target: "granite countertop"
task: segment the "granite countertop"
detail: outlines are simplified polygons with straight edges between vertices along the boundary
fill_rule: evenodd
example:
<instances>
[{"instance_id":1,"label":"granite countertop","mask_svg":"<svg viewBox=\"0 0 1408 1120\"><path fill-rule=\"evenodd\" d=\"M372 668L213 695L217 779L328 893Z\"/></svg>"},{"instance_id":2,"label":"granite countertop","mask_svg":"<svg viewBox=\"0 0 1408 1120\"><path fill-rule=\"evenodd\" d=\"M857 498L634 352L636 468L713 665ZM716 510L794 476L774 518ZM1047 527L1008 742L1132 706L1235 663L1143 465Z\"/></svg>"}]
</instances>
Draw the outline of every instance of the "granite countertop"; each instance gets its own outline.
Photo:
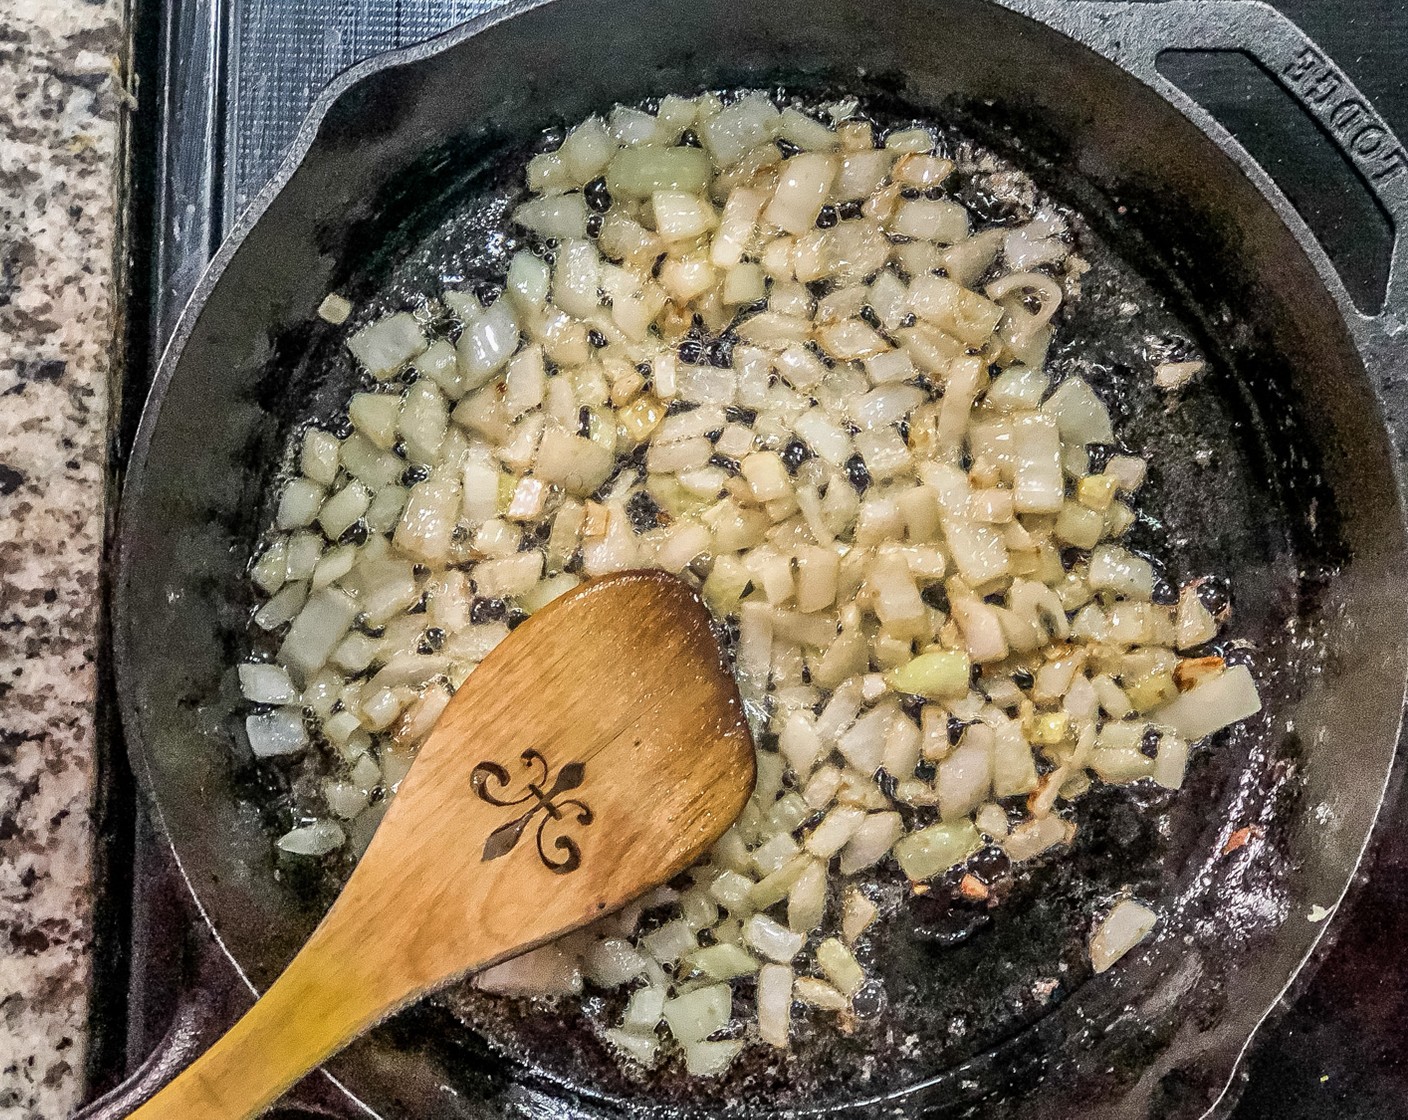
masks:
<instances>
[{"instance_id":1,"label":"granite countertop","mask_svg":"<svg viewBox=\"0 0 1408 1120\"><path fill-rule=\"evenodd\" d=\"M0 1120L57 1120L70 1114L83 1094L92 912L92 807L95 775L95 725L109 429L118 327L117 258L127 43L126 0L8 0L0 26Z\"/></svg>"}]
</instances>

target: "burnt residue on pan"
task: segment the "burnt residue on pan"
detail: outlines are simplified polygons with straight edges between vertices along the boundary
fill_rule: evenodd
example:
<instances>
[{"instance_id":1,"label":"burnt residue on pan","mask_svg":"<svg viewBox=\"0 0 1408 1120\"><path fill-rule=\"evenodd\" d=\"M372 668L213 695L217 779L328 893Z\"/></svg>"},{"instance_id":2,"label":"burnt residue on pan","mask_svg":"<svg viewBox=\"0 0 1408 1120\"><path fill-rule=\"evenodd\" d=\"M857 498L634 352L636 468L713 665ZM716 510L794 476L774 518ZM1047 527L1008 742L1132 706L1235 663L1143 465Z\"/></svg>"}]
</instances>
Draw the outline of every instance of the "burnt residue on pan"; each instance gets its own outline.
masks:
<instances>
[{"instance_id":1,"label":"burnt residue on pan","mask_svg":"<svg viewBox=\"0 0 1408 1120\"><path fill-rule=\"evenodd\" d=\"M993 1097L997 1083L1026 1074L1028 1057L1054 1045L1078 1058L1101 1035L1102 1057L1126 1055L1098 1077L1111 1089L1140 1076L1148 1054L1198 1016L1215 1020L1220 987L1218 946L1256 944L1286 920L1285 863L1290 858L1287 824L1299 814L1297 760L1305 746L1289 717L1318 656L1322 590L1342 556L1333 501L1280 383L1232 356L1245 348L1247 324L1209 314L1185 275L1148 252L1117 200L1095 193L1056 160L1035 156L1020 126L991 124L974 106L957 107L941 128L951 148L979 145L1030 176L1073 225L1077 250L1090 264L1079 300L1062 306L1049 367L1057 377L1077 371L1100 389L1127 451L1147 456L1151 469L1128 542L1158 561L1170 589L1197 577L1217 577L1234 613L1218 652L1253 665L1267 710L1196 751L1185 789L1176 795L1140 787L1094 789L1074 807L1079 830L1074 849L1015 871L989 854L975 870L992 888L993 902L968 900L947 880L918 895L893 871L873 884L889 916L860 946L868 970L884 979L839 1030L832 1016L795 1009L802 1028L785 1057L752 1046L722 1080L690 1080L674 1062L655 1073L624 1072L570 1000L548 1009L457 988L402 1016L394 1030L410 1044L462 1023L455 1059L488 1069L504 1057L519 1078L573 1097L583 1110L658 1109L680 1113L806 1111L894 1095L939 1079L914 1101L957 1114ZM365 256L337 287L357 305L357 321L411 305L446 286L493 287L518 244L508 220L529 154L561 136L549 132L537 146L507 150L491 141L438 150L369 214ZM286 464L306 424L335 425L358 376L340 344L352 323L340 329L317 324L284 339L263 383L264 405L282 419L278 433L261 432L251 454L282 450ZM1093 915L1122 893L1148 900L1162 912L1158 947L1127 979L1114 972L1092 996L1086 947ZM242 769L240 792L277 830L290 826L292 770L272 762ZM1172 397L1154 386L1152 355L1170 345L1208 361L1208 373ZM327 905L349 863L316 873L287 859L284 871L302 877L315 909ZM1164 1087L1171 1116L1202 1109L1208 1090L1193 1073ZM881 124L913 123L892 93L871 96L864 111ZM984 203L993 222L1005 221L1004 204L975 180L955 184L964 201ZM587 993L583 1000L608 1017L619 1010L620 994ZM1078 992L1105 1018L1062 1015ZM260 523L267 524L278 482L265 476ZM1181 984L1179 1002L1144 997L1166 981ZM278 366L301 367L292 401Z\"/></svg>"}]
</instances>

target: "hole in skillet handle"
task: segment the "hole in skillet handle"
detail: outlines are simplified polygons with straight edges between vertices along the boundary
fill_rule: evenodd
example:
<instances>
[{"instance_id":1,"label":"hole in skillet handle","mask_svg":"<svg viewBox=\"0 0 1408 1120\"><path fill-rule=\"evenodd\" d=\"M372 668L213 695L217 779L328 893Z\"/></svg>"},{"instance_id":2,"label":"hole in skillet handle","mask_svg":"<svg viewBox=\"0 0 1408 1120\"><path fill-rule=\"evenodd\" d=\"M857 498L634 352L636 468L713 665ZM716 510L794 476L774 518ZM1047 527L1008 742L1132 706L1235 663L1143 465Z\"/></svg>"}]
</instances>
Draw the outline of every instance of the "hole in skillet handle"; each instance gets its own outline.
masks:
<instances>
[{"instance_id":1,"label":"hole in skillet handle","mask_svg":"<svg viewBox=\"0 0 1408 1120\"><path fill-rule=\"evenodd\" d=\"M1156 57L1157 70L1207 111L1269 172L1324 248L1356 307L1366 315L1378 314L1385 302L1394 238L1392 217L1370 188L1362 172L1345 158L1323 122L1309 115L1289 94L1284 83L1325 82L1311 73L1315 62L1308 58L1279 76L1241 50L1165 50ZM1352 115L1346 108L1335 121ZM1316 85L1305 94L1318 97Z\"/></svg>"}]
</instances>

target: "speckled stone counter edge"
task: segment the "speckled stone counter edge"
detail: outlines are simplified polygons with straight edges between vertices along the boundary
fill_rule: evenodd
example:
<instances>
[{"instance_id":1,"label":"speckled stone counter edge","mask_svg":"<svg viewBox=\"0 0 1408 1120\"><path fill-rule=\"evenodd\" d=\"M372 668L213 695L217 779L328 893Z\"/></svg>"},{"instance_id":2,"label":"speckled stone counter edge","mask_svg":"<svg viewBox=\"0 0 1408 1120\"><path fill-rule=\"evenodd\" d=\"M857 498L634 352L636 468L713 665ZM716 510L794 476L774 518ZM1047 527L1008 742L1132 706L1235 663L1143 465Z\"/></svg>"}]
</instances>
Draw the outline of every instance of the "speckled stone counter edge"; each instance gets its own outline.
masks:
<instances>
[{"instance_id":1,"label":"speckled stone counter edge","mask_svg":"<svg viewBox=\"0 0 1408 1120\"><path fill-rule=\"evenodd\" d=\"M128 31L127 0L6 0L0 22L0 1120L57 1120L70 1114L83 1092L91 959L95 720L110 411L120 303L116 262L123 164L124 64Z\"/></svg>"}]
</instances>

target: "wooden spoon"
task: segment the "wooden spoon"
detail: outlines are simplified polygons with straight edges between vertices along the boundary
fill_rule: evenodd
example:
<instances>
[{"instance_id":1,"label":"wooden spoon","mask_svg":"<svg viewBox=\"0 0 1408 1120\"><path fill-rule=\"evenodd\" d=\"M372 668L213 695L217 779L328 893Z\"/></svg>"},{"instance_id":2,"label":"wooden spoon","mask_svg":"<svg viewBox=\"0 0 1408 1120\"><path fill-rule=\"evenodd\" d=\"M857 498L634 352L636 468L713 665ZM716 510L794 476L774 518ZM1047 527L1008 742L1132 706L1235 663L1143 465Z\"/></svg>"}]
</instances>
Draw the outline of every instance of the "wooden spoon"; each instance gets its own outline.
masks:
<instances>
[{"instance_id":1,"label":"wooden spoon","mask_svg":"<svg viewBox=\"0 0 1408 1120\"><path fill-rule=\"evenodd\" d=\"M592 580L550 604L511 633L458 690L423 746L367 851L336 902L288 968L245 1016L204 1055L132 1116L141 1120L231 1120L256 1115L306 1072L388 1015L432 990L587 924L668 879L697 859L731 825L750 795L755 777L753 748L740 700L699 598L685 583L661 572L635 571Z\"/></svg>"}]
</instances>

